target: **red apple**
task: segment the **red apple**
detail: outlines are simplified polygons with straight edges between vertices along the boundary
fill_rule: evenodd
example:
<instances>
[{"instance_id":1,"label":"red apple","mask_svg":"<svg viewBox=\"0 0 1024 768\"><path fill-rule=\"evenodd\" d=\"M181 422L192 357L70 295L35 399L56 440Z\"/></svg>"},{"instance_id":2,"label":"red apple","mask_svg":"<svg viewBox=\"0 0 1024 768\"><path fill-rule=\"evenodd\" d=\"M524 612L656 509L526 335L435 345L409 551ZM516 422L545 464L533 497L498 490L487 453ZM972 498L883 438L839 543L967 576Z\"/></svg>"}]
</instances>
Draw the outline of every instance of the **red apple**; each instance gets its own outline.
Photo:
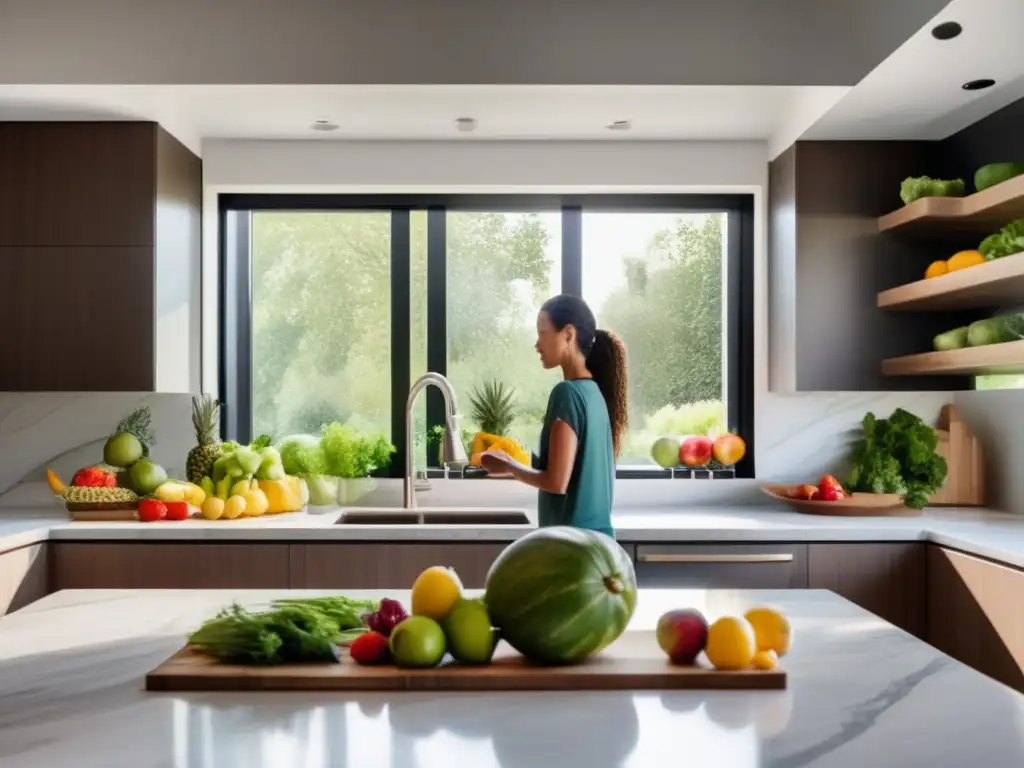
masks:
<instances>
[{"instance_id":1,"label":"red apple","mask_svg":"<svg viewBox=\"0 0 1024 768\"><path fill-rule=\"evenodd\" d=\"M831 474L826 474L819 482L818 488L823 492L824 492L826 488L831 488L836 489L840 492L843 492L842 484Z\"/></svg>"},{"instance_id":2,"label":"red apple","mask_svg":"<svg viewBox=\"0 0 1024 768\"><path fill-rule=\"evenodd\" d=\"M708 624L700 612L692 609L673 610L663 615L658 621L656 634L659 645L674 664L688 665L693 664L697 656L705 649L708 633Z\"/></svg>"},{"instance_id":3,"label":"red apple","mask_svg":"<svg viewBox=\"0 0 1024 768\"><path fill-rule=\"evenodd\" d=\"M713 454L716 461L726 466L731 466L736 464L744 457L746 449L745 441L736 434L727 433L717 437L714 441L713 446Z\"/></svg>"},{"instance_id":4,"label":"red apple","mask_svg":"<svg viewBox=\"0 0 1024 768\"><path fill-rule=\"evenodd\" d=\"M832 502L845 498L845 494L842 489L831 485L825 485L819 490L821 500Z\"/></svg>"},{"instance_id":5,"label":"red apple","mask_svg":"<svg viewBox=\"0 0 1024 768\"><path fill-rule=\"evenodd\" d=\"M691 467L702 467L708 464L712 457L714 443L711 439L705 436L690 436L683 441L680 447L680 461L684 466Z\"/></svg>"}]
</instances>

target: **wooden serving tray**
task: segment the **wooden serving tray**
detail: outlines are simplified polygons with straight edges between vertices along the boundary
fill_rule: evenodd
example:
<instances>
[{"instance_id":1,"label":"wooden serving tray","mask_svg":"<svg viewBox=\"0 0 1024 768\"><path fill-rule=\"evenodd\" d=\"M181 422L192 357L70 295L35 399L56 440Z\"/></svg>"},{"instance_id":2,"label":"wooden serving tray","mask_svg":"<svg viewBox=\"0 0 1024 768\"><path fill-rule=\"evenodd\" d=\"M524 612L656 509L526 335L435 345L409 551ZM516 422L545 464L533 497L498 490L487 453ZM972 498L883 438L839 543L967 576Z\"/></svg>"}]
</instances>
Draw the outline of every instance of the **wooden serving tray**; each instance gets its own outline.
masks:
<instances>
[{"instance_id":1,"label":"wooden serving tray","mask_svg":"<svg viewBox=\"0 0 1024 768\"><path fill-rule=\"evenodd\" d=\"M774 498L790 505L795 511L805 514L840 516L920 516L922 511L905 506L901 496L893 494L854 493L838 501L813 501L792 498L786 495L796 489L800 485L773 484L762 486L762 491Z\"/></svg>"},{"instance_id":2,"label":"wooden serving tray","mask_svg":"<svg viewBox=\"0 0 1024 768\"><path fill-rule=\"evenodd\" d=\"M448 659L437 668L425 670L400 669L392 665L360 666L345 655L339 664L324 663L267 667L225 665L186 647L147 675L146 688L151 691L484 691L667 690L701 689L742 690L785 690L788 678L784 670L717 671L708 667L702 657L700 666L672 666L658 646L653 631L627 632L608 649L581 665L550 667L529 664L504 642L498 645L492 665L478 667L458 665Z\"/></svg>"}]
</instances>

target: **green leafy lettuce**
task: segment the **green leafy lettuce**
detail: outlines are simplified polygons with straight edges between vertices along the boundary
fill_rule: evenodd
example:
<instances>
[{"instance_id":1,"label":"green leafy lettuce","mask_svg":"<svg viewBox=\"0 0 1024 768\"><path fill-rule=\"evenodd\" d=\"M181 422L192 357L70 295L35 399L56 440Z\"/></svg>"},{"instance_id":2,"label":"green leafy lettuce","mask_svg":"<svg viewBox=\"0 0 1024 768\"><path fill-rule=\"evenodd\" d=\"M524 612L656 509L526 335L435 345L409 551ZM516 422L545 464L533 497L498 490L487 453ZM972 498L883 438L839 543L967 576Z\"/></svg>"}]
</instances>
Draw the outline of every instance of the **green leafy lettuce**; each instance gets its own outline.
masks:
<instances>
[{"instance_id":1,"label":"green leafy lettuce","mask_svg":"<svg viewBox=\"0 0 1024 768\"><path fill-rule=\"evenodd\" d=\"M888 419L879 419L869 412L862 421L863 437L853 445L853 468L849 475L847 484L850 491L902 495L906 505L920 510L927 505L929 497L936 492L945 480L948 470L946 460L936 454L938 436L935 430L916 416L902 409L896 409Z\"/></svg>"},{"instance_id":2,"label":"green leafy lettuce","mask_svg":"<svg viewBox=\"0 0 1024 768\"><path fill-rule=\"evenodd\" d=\"M1017 219L1004 226L999 232L988 236L981 243L978 249L987 260L991 260L1015 254L1024 251L1024 219Z\"/></svg>"},{"instance_id":3,"label":"green leafy lettuce","mask_svg":"<svg viewBox=\"0 0 1024 768\"><path fill-rule=\"evenodd\" d=\"M905 205L925 197L962 197L966 193L963 179L941 180L923 176L921 177L908 177L901 183L900 196Z\"/></svg>"},{"instance_id":4,"label":"green leafy lettuce","mask_svg":"<svg viewBox=\"0 0 1024 768\"><path fill-rule=\"evenodd\" d=\"M323 427L320 443L327 465L327 475L343 478L360 478L368 476L370 472L387 466L395 449L382 435L369 435L350 425L333 422Z\"/></svg>"}]
</instances>

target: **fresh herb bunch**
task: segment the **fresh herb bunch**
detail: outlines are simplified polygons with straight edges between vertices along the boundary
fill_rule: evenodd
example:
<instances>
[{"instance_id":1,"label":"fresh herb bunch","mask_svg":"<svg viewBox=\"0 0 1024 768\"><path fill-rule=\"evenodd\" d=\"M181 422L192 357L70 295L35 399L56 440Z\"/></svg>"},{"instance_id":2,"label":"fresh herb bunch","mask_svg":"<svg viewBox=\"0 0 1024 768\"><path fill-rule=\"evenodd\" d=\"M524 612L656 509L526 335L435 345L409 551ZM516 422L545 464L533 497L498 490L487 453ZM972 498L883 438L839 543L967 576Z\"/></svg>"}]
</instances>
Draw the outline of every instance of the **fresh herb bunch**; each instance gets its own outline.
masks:
<instances>
[{"instance_id":1,"label":"fresh herb bunch","mask_svg":"<svg viewBox=\"0 0 1024 768\"><path fill-rule=\"evenodd\" d=\"M927 505L929 497L940 488L946 477L948 469L946 460L936 454L938 436L934 429L906 410L896 409L888 419L879 419L869 412L862 421L863 437L853 445L853 468L848 477L848 489L853 492L890 493L903 495L905 505L920 510Z\"/></svg>"},{"instance_id":2,"label":"fresh herb bunch","mask_svg":"<svg viewBox=\"0 0 1024 768\"><path fill-rule=\"evenodd\" d=\"M132 434L139 440L143 448L143 456L149 457L150 449L157 443L152 425L151 409L147 406L141 406L120 421L114 430L114 434L125 432Z\"/></svg>"},{"instance_id":3,"label":"fresh herb bunch","mask_svg":"<svg viewBox=\"0 0 1024 768\"><path fill-rule=\"evenodd\" d=\"M235 603L220 612L188 637L188 643L201 652L225 662L260 665L339 660L339 645L349 642L366 629L362 616L366 611L375 611L379 605L375 601L358 600L340 596L327 598L276 600L271 611L251 612Z\"/></svg>"},{"instance_id":4,"label":"fresh herb bunch","mask_svg":"<svg viewBox=\"0 0 1024 768\"><path fill-rule=\"evenodd\" d=\"M978 249L984 256L986 260L1001 258L1024 251L1024 219L1017 219L1007 224L998 232L990 235L981 242Z\"/></svg>"}]
</instances>

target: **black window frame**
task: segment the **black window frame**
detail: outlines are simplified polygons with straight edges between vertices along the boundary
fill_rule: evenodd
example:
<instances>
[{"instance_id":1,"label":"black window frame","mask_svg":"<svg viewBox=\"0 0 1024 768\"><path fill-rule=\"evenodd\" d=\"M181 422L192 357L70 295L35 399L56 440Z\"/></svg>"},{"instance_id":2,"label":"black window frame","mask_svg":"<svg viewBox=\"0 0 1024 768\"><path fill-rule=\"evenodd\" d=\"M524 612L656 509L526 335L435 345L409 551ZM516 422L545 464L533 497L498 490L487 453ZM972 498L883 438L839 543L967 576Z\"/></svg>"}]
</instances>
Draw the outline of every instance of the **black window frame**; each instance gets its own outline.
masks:
<instances>
[{"instance_id":1,"label":"black window frame","mask_svg":"<svg viewBox=\"0 0 1024 768\"><path fill-rule=\"evenodd\" d=\"M405 401L411 384L410 213L425 210L427 217L427 370L446 373L447 349L446 212L451 211L505 212L562 212L561 292L581 295L583 270L582 216L584 211L692 213L725 212L726 217L726 406L730 424L747 441L747 453L733 470L722 471L620 467L615 476L627 479L754 477L754 198L752 194L689 194L685 193L615 194L285 194L219 193L218 198L219 244L219 361L222 434L244 441L252 439L251 213L261 211L388 211L391 215L391 440L399 447L388 473L398 478L405 472ZM430 388L427 395L427 429L443 422L443 403L439 393ZM447 474L440 470L431 470L431 475Z\"/></svg>"}]
</instances>

